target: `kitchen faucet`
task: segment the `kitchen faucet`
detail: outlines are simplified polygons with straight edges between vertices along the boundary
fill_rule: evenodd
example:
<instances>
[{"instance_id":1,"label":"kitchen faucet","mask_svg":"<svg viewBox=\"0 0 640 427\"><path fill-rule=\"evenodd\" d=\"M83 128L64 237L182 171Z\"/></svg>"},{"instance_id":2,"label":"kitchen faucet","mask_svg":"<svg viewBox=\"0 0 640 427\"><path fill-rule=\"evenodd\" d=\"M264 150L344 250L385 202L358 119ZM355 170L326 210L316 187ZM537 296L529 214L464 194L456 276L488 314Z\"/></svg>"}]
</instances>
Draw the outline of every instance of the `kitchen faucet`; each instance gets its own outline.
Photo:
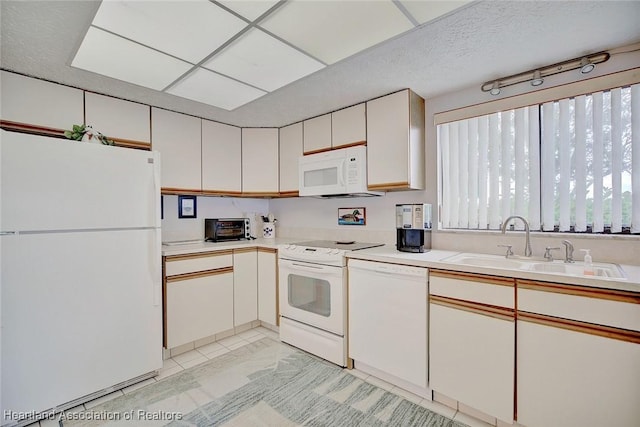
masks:
<instances>
[{"instance_id":1,"label":"kitchen faucet","mask_svg":"<svg viewBox=\"0 0 640 427\"><path fill-rule=\"evenodd\" d=\"M503 222L501 230L502 233L505 234L507 225L512 219L520 219L524 223L526 236L524 256L529 257L532 255L532 251L530 241L530 230L529 225L526 219L521 216L514 215L510 216Z\"/></svg>"}]
</instances>

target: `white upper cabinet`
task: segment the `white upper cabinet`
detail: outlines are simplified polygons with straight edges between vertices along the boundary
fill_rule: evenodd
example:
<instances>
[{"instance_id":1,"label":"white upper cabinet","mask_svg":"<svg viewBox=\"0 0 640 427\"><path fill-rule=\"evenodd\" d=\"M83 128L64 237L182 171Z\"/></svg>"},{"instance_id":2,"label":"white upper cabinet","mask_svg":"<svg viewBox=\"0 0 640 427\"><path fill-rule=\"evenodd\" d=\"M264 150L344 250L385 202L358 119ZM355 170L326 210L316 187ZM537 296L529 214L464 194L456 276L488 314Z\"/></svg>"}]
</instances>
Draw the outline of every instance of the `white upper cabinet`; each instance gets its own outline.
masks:
<instances>
[{"instance_id":1,"label":"white upper cabinet","mask_svg":"<svg viewBox=\"0 0 640 427\"><path fill-rule=\"evenodd\" d=\"M365 104L361 103L332 113L332 147L335 148L361 143L366 143L366 112Z\"/></svg>"},{"instance_id":2,"label":"white upper cabinet","mask_svg":"<svg viewBox=\"0 0 640 427\"><path fill-rule=\"evenodd\" d=\"M331 149L332 145L331 113L327 114L303 121L304 135L304 153L309 154L320 151Z\"/></svg>"},{"instance_id":3,"label":"white upper cabinet","mask_svg":"<svg viewBox=\"0 0 640 427\"><path fill-rule=\"evenodd\" d=\"M257 196L274 196L278 195L279 184L278 149L278 128L242 128L242 192L248 195L253 194Z\"/></svg>"},{"instance_id":4,"label":"white upper cabinet","mask_svg":"<svg viewBox=\"0 0 640 427\"><path fill-rule=\"evenodd\" d=\"M129 142L133 145L148 146L151 141L150 110L149 106L106 96L85 92L85 112L86 124L92 126L96 131L100 132L109 138L125 143Z\"/></svg>"},{"instance_id":5,"label":"white upper cabinet","mask_svg":"<svg viewBox=\"0 0 640 427\"><path fill-rule=\"evenodd\" d=\"M202 119L202 188L204 193L213 193L227 195L240 194L242 190L242 155L241 128Z\"/></svg>"},{"instance_id":6,"label":"white upper cabinet","mask_svg":"<svg viewBox=\"0 0 640 427\"><path fill-rule=\"evenodd\" d=\"M27 125L23 127L47 128L41 129L45 133L59 133L64 130L71 130L74 124L79 125L84 123L83 96L82 90L27 77L2 70L0 75L1 97L0 112L2 120Z\"/></svg>"},{"instance_id":7,"label":"white upper cabinet","mask_svg":"<svg viewBox=\"0 0 640 427\"><path fill-rule=\"evenodd\" d=\"M367 127L368 186L370 190L393 190L424 189L425 183L425 172L424 168L425 156L424 124L425 120L424 100L408 89L369 101L366 103Z\"/></svg>"},{"instance_id":8,"label":"white upper cabinet","mask_svg":"<svg viewBox=\"0 0 640 427\"><path fill-rule=\"evenodd\" d=\"M279 157L280 165L279 172L280 176L279 189L280 193L297 193L299 189L299 177L298 160L303 154L303 123L296 123L279 129Z\"/></svg>"},{"instance_id":9,"label":"white upper cabinet","mask_svg":"<svg viewBox=\"0 0 640 427\"><path fill-rule=\"evenodd\" d=\"M201 119L153 107L152 112L152 149L160 151L161 155L161 185L164 193L200 192L202 187L201 180Z\"/></svg>"}]
</instances>

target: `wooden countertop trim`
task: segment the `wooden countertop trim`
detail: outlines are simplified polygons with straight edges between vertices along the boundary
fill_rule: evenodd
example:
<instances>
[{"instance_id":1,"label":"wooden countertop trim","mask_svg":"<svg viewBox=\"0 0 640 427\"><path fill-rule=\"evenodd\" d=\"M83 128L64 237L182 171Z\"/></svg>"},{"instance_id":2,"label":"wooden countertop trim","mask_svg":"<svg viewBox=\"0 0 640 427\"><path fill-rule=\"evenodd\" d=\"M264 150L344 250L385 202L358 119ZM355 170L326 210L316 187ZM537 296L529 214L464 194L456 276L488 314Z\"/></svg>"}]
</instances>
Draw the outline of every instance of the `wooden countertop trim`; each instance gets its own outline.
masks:
<instances>
[{"instance_id":1,"label":"wooden countertop trim","mask_svg":"<svg viewBox=\"0 0 640 427\"><path fill-rule=\"evenodd\" d=\"M472 281L487 284L515 287L515 278L510 278L502 277L472 273L444 270L430 269L429 274L432 277L439 277L460 280Z\"/></svg>"},{"instance_id":2,"label":"wooden countertop trim","mask_svg":"<svg viewBox=\"0 0 640 427\"><path fill-rule=\"evenodd\" d=\"M517 289L527 289L539 291L585 297L636 304L640 304L640 293L637 293L629 291L589 287L578 285L563 284L544 282L526 279L516 279Z\"/></svg>"},{"instance_id":3,"label":"wooden countertop trim","mask_svg":"<svg viewBox=\"0 0 640 427\"><path fill-rule=\"evenodd\" d=\"M221 256L228 255L232 255L232 249L224 249L222 250L214 250L206 252L198 252L183 254L170 255L166 255L165 258L167 262L184 260L202 258Z\"/></svg>"},{"instance_id":4,"label":"wooden countertop trim","mask_svg":"<svg viewBox=\"0 0 640 427\"><path fill-rule=\"evenodd\" d=\"M512 309L494 306L486 304L433 295L429 295L428 299L430 303L478 314L479 314L503 320L511 321L515 321L515 311Z\"/></svg>"},{"instance_id":5,"label":"wooden countertop trim","mask_svg":"<svg viewBox=\"0 0 640 427\"><path fill-rule=\"evenodd\" d=\"M242 248L232 249L233 253L233 254L246 253L255 252L257 249L257 247L245 247L247 248Z\"/></svg>"},{"instance_id":6,"label":"wooden countertop trim","mask_svg":"<svg viewBox=\"0 0 640 427\"><path fill-rule=\"evenodd\" d=\"M232 266L221 268L196 272L185 273L171 276L168 276L166 279L167 283L170 283L192 279L217 275L231 273L234 271Z\"/></svg>"},{"instance_id":7,"label":"wooden countertop trim","mask_svg":"<svg viewBox=\"0 0 640 427\"><path fill-rule=\"evenodd\" d=\"M618 328L559 318L551 316L532 313L528 312L518 311L518 320L523 321L579 332L633 343L640 344L640 332Z\"/></svg>"},{"instance_id":8,"label":"wooden countertop trim","mask_svg":"<svg viewBox=\"0 0 640 427\"><path fill-rule=\"evenodd\" d=\"M275 248L257 247L257 251L260 252L269 253L273 253L273 254L277 253L277 249Z\"/></svg>"}]
</instances>

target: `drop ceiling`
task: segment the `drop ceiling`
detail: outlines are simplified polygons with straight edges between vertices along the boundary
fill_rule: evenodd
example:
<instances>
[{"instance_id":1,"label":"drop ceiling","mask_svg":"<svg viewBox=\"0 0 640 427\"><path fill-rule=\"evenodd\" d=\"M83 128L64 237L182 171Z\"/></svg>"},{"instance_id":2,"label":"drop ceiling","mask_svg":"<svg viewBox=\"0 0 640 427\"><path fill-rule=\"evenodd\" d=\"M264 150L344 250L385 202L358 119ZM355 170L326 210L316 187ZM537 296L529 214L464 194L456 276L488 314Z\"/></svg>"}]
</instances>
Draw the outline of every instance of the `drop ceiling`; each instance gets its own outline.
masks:
<instances>
[{"instance_id":1,"label":"drop ceiling","mask_svg":"<svg viewBox=\"0 0 640 427\"><path fill-rule=\"evenodd\" d=\"M457 2L404 0L298 1L216 1L200 0L178 1L0 1L1 68L81 88L155 106L241 126L281 126L408 87L427 99L531 68L640 41L640 2L494 1Z\"/></svg>"}]
</instances>

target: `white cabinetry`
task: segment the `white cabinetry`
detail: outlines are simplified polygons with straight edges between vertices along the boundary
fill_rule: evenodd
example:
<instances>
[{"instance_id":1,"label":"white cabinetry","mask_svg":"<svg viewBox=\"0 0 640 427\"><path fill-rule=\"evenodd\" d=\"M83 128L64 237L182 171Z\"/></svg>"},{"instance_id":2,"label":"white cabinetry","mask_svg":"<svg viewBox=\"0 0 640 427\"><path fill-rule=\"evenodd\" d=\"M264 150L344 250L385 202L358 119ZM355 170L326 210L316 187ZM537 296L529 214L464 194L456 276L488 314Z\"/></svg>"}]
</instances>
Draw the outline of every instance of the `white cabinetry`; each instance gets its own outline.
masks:
<instances>
[{"instance_id":1,"label":"white cabinetry","mask_svg":"<svg viewBox=\"0 0 640 427\"><path fill-rule=\"evenodd\" d=\"M228 195L239 195L242 190L242 154L241 129L237 127L202 119L202 189L205 194Z\"/></svg>"},{"instance_id":2,"label":"white cabinetry","mask_svg":"<svg viewBox=\"0 0 640 427\"><path fill-rule=\"evenodd\" d=\"M277 318L278 313L277 302L277 249L258 248L258 319L271 325L278 325Z\"/></svg>"},{"instance_id":3,"label":"white cabinetry","mask_svg":"<svg viewBox=\"0 0 640 427\"><path fill-rule=\"evenodd\" d=\"M277 196L279 187L278 128L242 128L242 191L245 195L266 196Z\"/></svg>"},{"instance_id":4,"label":"white cabinetry","mask_svg":"<svg viewBox=\"0 0 640 427\"><path fill-rule=\"evenodd\" d=\"M635 293L518 280L517 413L518 423L530 427L563 427L636 426L640 419L640 319L640 296Z\"/></svg>"},{"instance_id":5,"label":"white cabinetry","mask_svg":"<svg viewBox=\"0 0 640 427\"><path fill-rule=\"evenodd\" d=\"M332 118L331 122L332 148L338 148L358 144L362 144L366 143L366 125L365 104L363 103L340 110L336 111L331 114Z\"/></svg>"},{"instance_id":6,"label":"white cabinetry","mask_svg":"<svg viewBox=\"0 0 640 427\"><path fill-rule=\"evenodd\" d=\"M303 121L304 135L304 153L309 154L325 150L331 149L332 145L331 134L331 113Z\"/></svg>"},{"instance_id":7,"label":"white cabinetry","mask_svg":"<svg viewBox=\"0 0 640 427\"><path fill-rule=\"evenodd\" d=\"M515 321L514 313L515 303L514 280L489 276L431 270L429 283L430 339L430 387L436 392L443 394L480 411L510 423L514 417Z\"/></svg>"},{"instance_id":8,"label":"white cabinetry","mask_svg":"<svg viewBox=\"0 0 640 427\"><path fill-rule=\"evenodd\" d=\"M366 102L367 130L368 186L370 190L391 190L424 189L425 184L424 157L425 134L424 125L425 115L424 100L408 89Z\"/></svg>"},{"instance_id":9,"label":"white cabinetry","mask_svg":"<svg viewBox=\"0 0 640 427\"><path fill-rule=\"evenodd\" d=\"M234 296L233 300L234 312L234 326L240 326L258 319L257 311L258 289L257 284L258 280L257 251L254 247L244 249L233 249L234 285Z\"/></svg>"},{"instance_id":10,"label":"white cabinetry","mask_svg":"<svg viewBox=\"0 0 640 427\"><path fill-rule=\"evenodd\" d=\"M177 194L193 192L199 193L202 189L201 176L201 119L186 115L172 112L154 107L152 111L152 149L160 151L161 155L161 183L163 194L173 193Z\"/></svg>"},{"instance_id":11,"label":"white cabinetry","mask_svg":"<svg viewBox=\"0 0 640 427\"><path fill-rule=\"evenodd\" d=\"M81 90L5 71L0 71L1 89L0 113L3 124L10 128L25 129L51 134L60 134L65 130L70 130L74 124L79 125L84 123L83 96L83 91Z\"/></svg>"},{"instance_id":12,"label":"white cabinetry","mask_svg":"<svg viewBox=\"0 0 640 427\"><path fill-rule=\"evenodd\" d=\"M148 147L151 142L150 107L145 105L93 93L85 92L85 110L86 124L92 126L96 131L100 132L120 145L136 147Z\"/></svg>"},{"instance_id":13,"label":"white cabinetry","mask_svg":"<svg viewBox=\"0 0 640 427\"><path fill-rule=\"evenodd\" d=\"M288 195L297 196L299 188L299 175L298 160L303 154L303 124L300 122L279 129L279 189L280 195Z\"/></svg>"},{"instance_id":14,"label":"white cabinetry","mask_svg":"<svg viewBox=\"0 0 640 427\"><path fill-rule=\"evenodd\" d=\"M233 328L234 324L233 315L234 282L233 275L233 261L231 251L219 251L210 253L169 256L165 257L165 348L172 348L214 335Z\"/></svg>"},{"instance_id":15,"label":"white cabinetry","mask_svg":"<svg viewBox=\"0 0 640 427\"><path fill-rule=\"evenodd\" d=\"M424 389L427 385L427 268L422 268L350 259L348 263L349 282L348 287L349 331L349 356L358 368L363 364L385 374L390 375L406 383Z\"/></svg>"}]
</instances>

